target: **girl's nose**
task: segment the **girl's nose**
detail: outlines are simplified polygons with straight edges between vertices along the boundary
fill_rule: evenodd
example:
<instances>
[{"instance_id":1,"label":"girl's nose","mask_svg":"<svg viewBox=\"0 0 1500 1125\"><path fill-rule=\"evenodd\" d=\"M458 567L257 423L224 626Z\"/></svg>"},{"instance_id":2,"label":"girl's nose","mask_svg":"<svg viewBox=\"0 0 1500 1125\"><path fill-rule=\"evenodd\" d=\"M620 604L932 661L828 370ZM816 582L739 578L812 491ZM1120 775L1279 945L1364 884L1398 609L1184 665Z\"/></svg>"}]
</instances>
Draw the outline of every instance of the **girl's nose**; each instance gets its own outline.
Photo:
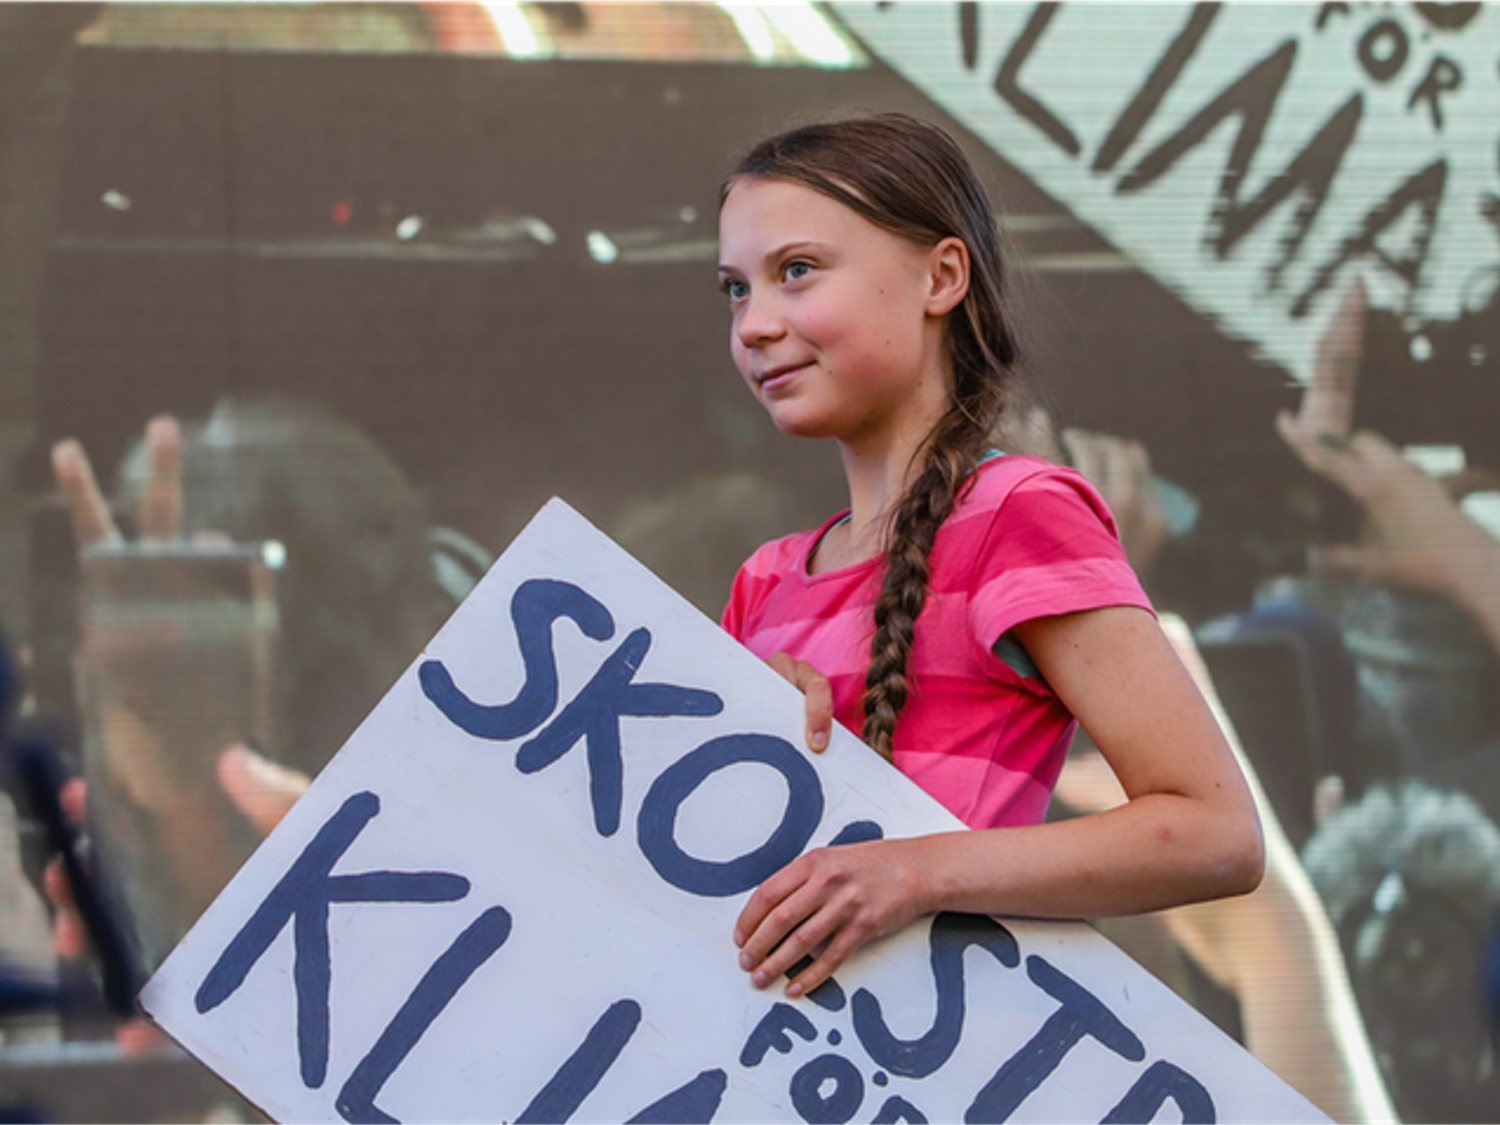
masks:
<instances>
[{"instance_id":1,"label":"girl's nose","mask_svg":"<svg viewBox=\"0 0 1500 1125\"><path fill-rule=\"evenodd\" d=\"M735 324L735 329L742 347L751 348L776 339L784 334L785 328L781 315L770 299L751 296L746 301Z\"/></svg>"}]
</instances>

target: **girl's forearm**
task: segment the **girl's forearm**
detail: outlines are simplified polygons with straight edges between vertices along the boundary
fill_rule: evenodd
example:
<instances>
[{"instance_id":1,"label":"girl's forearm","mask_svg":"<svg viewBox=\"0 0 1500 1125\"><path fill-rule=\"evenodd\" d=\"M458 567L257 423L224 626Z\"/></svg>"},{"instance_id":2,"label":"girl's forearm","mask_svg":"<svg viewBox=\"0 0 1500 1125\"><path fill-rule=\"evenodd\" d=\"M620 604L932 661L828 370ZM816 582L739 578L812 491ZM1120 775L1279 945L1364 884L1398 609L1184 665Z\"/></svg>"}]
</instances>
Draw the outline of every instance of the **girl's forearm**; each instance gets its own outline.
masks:
<instances>
[{"instance_id":1,"label":"girl's forearm","mask_svg":"<svg viewBox=\"0 0 1500 1125\"><path fill-rule=\"evenodd\" d=\"M910 841L912 861L921 869L921 904L925 912L950 911L1058 918L1100 917L1143 912L1253 890L1263 871L1264 850L1257 824L1207 802L1173 794L1147 794L1110 811L1043 825L938 834Z\"/></svg>"}]
</instances>

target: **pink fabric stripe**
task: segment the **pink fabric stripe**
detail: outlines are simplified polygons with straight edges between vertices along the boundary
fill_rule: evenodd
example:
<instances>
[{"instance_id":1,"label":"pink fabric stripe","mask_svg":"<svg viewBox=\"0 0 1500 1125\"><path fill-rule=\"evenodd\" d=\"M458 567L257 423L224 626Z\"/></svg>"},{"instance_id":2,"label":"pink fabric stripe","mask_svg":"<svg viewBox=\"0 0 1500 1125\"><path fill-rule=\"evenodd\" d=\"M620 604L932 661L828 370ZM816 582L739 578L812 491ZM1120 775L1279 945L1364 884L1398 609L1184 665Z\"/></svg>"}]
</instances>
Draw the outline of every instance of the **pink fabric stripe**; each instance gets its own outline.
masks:
<instances>
[{"instance_id":1,"label":"pink fabric stripe","mask_svg":"<svg viewBox=\"0 0 1500 1125\"><path fill-rule=\"evenodd\" d=\"M1152 608L1124 555L1112 517L1095 489L1079 474L1030 457L1003 457L983 465L957 510L939 531L932 557L931 586L908 667L909 697L895 736L895 764L971 826L1034 823L1042 818L1076 723L1041 680L1024 678L993 654L993 644L1018 623L1036 617L1116 605ZM872 625L871 613L880 571L878 561L813 576L806 574L807 556L832 520L824 526L768 543L738 573L723 620L727 629L763 657L785 650L819 668L830 677L838 720L857 732Z\"/></svg>"}]
</instances>

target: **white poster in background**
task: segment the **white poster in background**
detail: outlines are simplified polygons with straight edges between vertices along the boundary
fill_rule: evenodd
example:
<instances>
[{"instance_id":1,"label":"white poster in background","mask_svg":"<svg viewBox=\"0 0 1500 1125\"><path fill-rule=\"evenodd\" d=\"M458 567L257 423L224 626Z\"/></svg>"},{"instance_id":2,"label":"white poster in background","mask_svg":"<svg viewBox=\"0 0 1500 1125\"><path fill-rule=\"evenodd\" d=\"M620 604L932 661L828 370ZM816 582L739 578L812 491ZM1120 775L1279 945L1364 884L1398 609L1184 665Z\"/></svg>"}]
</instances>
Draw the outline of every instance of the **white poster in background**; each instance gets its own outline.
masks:
<instances>
[{"instance_id":1,"label":"white poster in background","mask_svg":"<svg viewBox=\"0 0 1500 1125\"><path fill-rule=\"evenodd\" d=\"M737 963L730 929L753 886L804 850L833 842L954 830L956 819L841 728L820 758L802 751L803 699L794 689L559 500L551 502L529 525L153 977L141 998L151 1018L274 1119L303 1121L847 1121L1066 1120L1313 1121L1319 1111L1087 926L939 915L859 952L830 983L800 1001L752 989Z\"/></svg>"},{"instance_id":2,"label":"white poster in background","mask_svg":"<svg viewBox=\"0 0 1500 1125\"><path fill-rule=\"evenodd\" d=\"M840 3L830 9L877 55L1191 306L1305 382L1316 341L1339 296L1357 276L1367 280L1373 305L1398 310L1412 330L1483 308L1500 277L1500 8L1482 4L1110 4Z\"/></svg>"}]
</instances>

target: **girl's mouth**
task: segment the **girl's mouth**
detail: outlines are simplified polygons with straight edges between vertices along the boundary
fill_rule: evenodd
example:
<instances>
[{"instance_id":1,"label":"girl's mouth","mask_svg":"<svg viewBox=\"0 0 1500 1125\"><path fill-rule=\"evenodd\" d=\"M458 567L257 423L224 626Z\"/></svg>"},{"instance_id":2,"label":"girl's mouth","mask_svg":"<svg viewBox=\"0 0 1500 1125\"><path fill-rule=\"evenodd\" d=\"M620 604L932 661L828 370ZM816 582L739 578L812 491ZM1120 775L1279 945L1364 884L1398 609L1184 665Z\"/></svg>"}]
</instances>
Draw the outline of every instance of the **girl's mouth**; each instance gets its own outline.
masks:
<instances>
[{"instance_id":1,"label":"girl's mouth","mask_svg":"<svg viewBox=\"0 0 1500 1125\"><path fill-rule=\"evenodd\" d=\"M772 393L791 382L800 372L810 365L810 363L800 363L773 368L762 374L757 376L757 384L762 391Z\"/></svg>"}]
</instances>

